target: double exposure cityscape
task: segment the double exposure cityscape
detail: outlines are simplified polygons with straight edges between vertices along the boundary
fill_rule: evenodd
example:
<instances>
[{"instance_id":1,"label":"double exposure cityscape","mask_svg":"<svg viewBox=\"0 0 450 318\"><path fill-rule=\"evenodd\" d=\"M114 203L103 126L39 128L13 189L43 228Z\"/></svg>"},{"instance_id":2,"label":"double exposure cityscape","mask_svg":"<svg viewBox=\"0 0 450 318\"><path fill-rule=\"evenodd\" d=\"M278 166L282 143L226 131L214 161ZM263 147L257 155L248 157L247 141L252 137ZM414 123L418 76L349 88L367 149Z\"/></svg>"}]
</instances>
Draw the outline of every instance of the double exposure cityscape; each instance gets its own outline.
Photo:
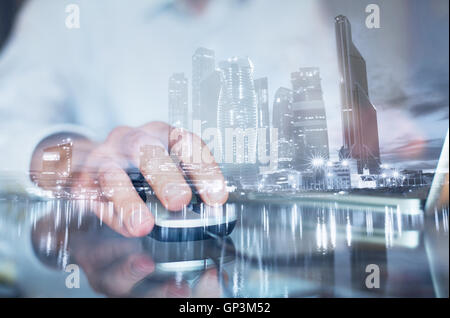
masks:
<instances>
[{"instance_id":1,"label":"double exposure cityscape","mask_svg":"<svg viewBox=\"0 0 450 318\"><path fill-rule=\"evenodd\" d=\"M365 59L353 41L350 21L343 14L335 17L336 45L340 79L342 134L343 144L338 153L338 160L331 160L329 145L329 133L321 83L320 68L312 66L301 67L290 74L291 87L277 87L271 100L269 96L269 77L254 78L253 73L255 66L249 57L233 57L216 63L214 50L200 47L192 54L192 84L191 109L189 105L189 79L182 72L174 73L168 80L168 122L174 127L191 131L202 138L213 154L227 180L229 192L238 189L265 192L292 191L348 191L352 189L373 189L390 190L396 188L428 186L432 181L433 173L425 173L421 170L400 169L381 162L376 108L370 101ZM47 148L44 154L43 176L62 160L68 163L59 168L63 177L70 175L70 142L65 142L56 147ZM145 161L146 149L141 149L141 166ZM269 104L272 100L273 105L271 113Z\"/></svg>"},{"instance_id":2,"label":"double exposure cityscape","mask_svg":"<svg viewBox=\"0 0 450 318\"><path fill-rule=\"evenodd\" d=\"M317 312L317 298L449 298L449 217L448 44L449 0L301 0L242 0L72 1L2 0L0 4L0 297L50 298L157 298L154 306L146 301L147 310L161 309L164 313L214 317L230 313L302 312L304 305L284 298L311 298Z\"/></svg>"},{"instance_id":3,"label":"double exposure cityscape","mask_svg":"<svg viewBox=\"0 0 450 318\"><path fill-rule=\"evenodd\" d=\"M277 88L271 100L269 96L269 78L253 78L253 66L251 58L233 57L216 64L214 50L200 47L192 55L192 112L190 114L188 93L189 79L182 73L174 73L169 80L169 121L172 125L192 130L203 137L215 154L216 161L222 162L222 168L229 181L238 186L262 191L303 190L346 190L356 188L386 188L420 186L431 182L433 176L418 170L395 169L381 162L376 108L370 101L365 60L352 40L351 24L345 16L340 15L335 18L336 41L340 75L341 111L343 144L338 155L339 161L331 160L328 139L329 133L321 83L320 69L314 66L302 67L290 74L291 86ZM215 137L220 136L218 144L211 137L211 130ZM268 106L272 100L273 104L272 117ZM229 155L234 161L223 160ZM226 151L217 150L221 146Z\"/></svg>"}]
</instances>

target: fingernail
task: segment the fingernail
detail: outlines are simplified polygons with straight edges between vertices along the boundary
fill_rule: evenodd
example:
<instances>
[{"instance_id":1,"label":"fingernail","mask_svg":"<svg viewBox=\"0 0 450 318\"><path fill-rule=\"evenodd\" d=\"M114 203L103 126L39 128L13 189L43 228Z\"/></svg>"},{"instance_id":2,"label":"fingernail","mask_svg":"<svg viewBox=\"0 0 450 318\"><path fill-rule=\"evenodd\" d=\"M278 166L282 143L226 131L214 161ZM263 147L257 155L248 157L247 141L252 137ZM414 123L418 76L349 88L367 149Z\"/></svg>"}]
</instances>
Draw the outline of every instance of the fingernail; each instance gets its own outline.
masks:
<instances>
[{"instance_id":1,"label":"fingernail","mask_svg":"<svg viewBox=\"0 0 450 318\"><path fill-rule=\"evenodd\" d=\"M209 203L214 204L221 204L225 202L227 195L226 189L222 186L217 187L217 183L214 184L208 188L206 194L209 200Z\"/></svg>"},{"instance_id":2,"label":"fingernail","mask_svg":"<svg viewBox=\"0 0 450 318\"><path fill-rule=\"evenodd\" d=\"M188 193L190 192L190 188L186 185L181 185L170 184L165 187L163 197L164 195L165 202L167 206L178 206L180 201L180 198L185 198ZM183 203L187 204L187 201Z\"/></svg>"},{"instance_id":3,"label":"fingernail","mask_svg":"<svg viewBox=\"0 0 450 318\"><path fill-rule=\"evenodd\" d=\"M130 225L132 230L134 231L138 231L143 226L148 224L152 219L151 215L145 210L143 209L138 209L140 210L136 210L131 214L130 219Z\"/></svg>"}]
</instances>

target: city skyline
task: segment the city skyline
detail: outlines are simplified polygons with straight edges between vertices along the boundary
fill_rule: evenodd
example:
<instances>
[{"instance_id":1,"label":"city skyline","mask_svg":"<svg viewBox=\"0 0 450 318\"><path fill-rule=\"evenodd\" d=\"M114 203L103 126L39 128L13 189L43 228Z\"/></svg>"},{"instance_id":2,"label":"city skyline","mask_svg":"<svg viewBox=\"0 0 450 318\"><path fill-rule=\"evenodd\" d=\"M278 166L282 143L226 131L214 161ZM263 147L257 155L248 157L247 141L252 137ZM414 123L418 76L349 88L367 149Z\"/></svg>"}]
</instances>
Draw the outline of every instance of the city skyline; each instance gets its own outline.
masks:
<instances>
[{"instance_id":1,"label":"city skyline","mask_svg":"<svg viewBox=\"0 0 450 318\"><path fill-rule=\"evenodd\" d=\"M310 171L318 160L331 163L330 156L327 120L321 83L320 71L319 67L302 67L291 73L291 88L279 87L274 96L271 117L269 110L270 101L268 87L269 77L253 78L254 65L248 57L233 57L220 61L216 67L215 50L199 47L192 56L192 73L197 77L192 79L192 111L189 113L187 86L188 80L183 73L173 73L169 80L169 121L177 127L190 128L192 122L196 120L200 122L200 131L210 128L215 129L219 132L220 162L227 163L221 168L234 171L230 174L245 174L243 169L232 169L230 163L258 164L257 135L257 128L280 128L278 143L279 155L276 166L280 169L294 169L298 171ZM338 153L340 161L355 158L357 163L356 170L359 175L365 174L365 168L372 174L380 174L380 164L378 126L375 107L371 104L368 95L369 91L365 61L352 41L350 23L345 16L335 16L337 52L341 77L341 102L342 122L349 126L357 124L349 124L350 119L345 117L348 110L343 106L347 103L353 103L355 107L367 107L371 109L368 114L356 112L357 116L364 117L358 125L358 130L372 120L370 133L376 140L374 151L378 156L369 159L368 154L372 155L371 149L365 151L365 159L352 153L350 142L357 143L349 138L348 128L342 127L343 144ZM244 143L240 144L234 130L232 139L226 137L229 129L244 129L255 128L255 136L244 135ZM367 147L359 137L359 151L364 153L363 147ZM270 134L267 133L266 152L270 147ZM343 59L354 60L348 65L344 65ZM254 114L249 117L248 108L250 104ZM346 80L346 71L353 75ZM233 149L231 156L224 149ZM356 65L356 71L351 69L351 63ZM256 144L254 148L249 143L250 139ZM349 48L342 48L344 41ZM224 145L232 140L233 145ZM229 112L234 118L227 118ZM248 159L255 154L255 160ZM340 26L344 21L344 29Z\"/></svg>"},{"instance_id":2,"label":"city skyline","mask_svg":"<svg viewBox=\"0 0 450 318\"><path fill-rule=\"evenodd\" d=\"M401 167L408 168L425 169L434 168L432 162L436 161L441 148L440 143L441 139L432 141L436 150L435 154L429 158L429 165L427 161L419 162L412 157L409 159L408 155L400 152L395 155L388 149L397 138L398 132L395 131L386 137L385 127L390 127L393 120L385 120L385 107L377 105L375 101L373 104L378 107L379 123L381 122L379 129L380 135L380 139L381 161L391 164L397 164ZM327 113L329 129L331 133L330 138L330 158L336 158L343 143L335 141L340 138L336 134L337 128L341 124L337 122L336 114L332 113L336 108L334 104L326 101L326 97L328 93L326 88L329 87L329 69L324 70L320 70L326 74L323 82L325 107ZM273 102L276 92L279 88L268 74L262 74L260 70L265 65L257 64L255 67L255 78L268 78L269 85L268 95L271 118L273 117ZM418 140L411 136L411 140L406 140L407 144L404 148L412 147L425 148L429 142L425 140ZM373 96L378 95L372 93L374 88L370 87L378 84L369 85L368 92ZM361 31L357 27L356 37L361 37ZM371 68L368 66L368 72L369 82L372 83L370 79ZM307 63L297 63L301 66L314 66L314 64L308 65L304 65ZM288 73L284 75L284 80L289 81ZM430 157L431 155L430 151L423 149ZM367 49L361 54L366 55ZM220 52L215 52L219 57ZM335 45L335 38L332 44ZM223 58L218 58L218 60L223 60ZM292 73L296 69L291 69ZM360 46L359 40L357 45ZM334 88L339 91L338 87ZM403 121L406 119L399 118Z\"/></svg>"},{"instance_id":3,"label":"city skyline","mask_svg":"<svg viewBox=\"0 0 450 318\"><path fill-rule=\"evenodd\" d=\"M329 143L326 114L321 83L320 69L316 67L303 67L291 73L291 89L279 87L273 101L272 121L270 119L269 106L268 77L253 79L254 65L248 57L244 58L233 57L219 62L216 68L215 51L208 48L201 47L196 49L192 57L192 68L193 80L192 117L188 116L187 101L187 80L182 73L174 73L169 80L169 117L171 124L183 113L190 122L199 121L200 133L209 128L217 129L219 136L219 146L211 138L205 142L213 147L213 152L219 162L239 164L257 164L259 152L257 128L275 128L281 131L276 145L281 151L281 158L278 157L275 167L305 171L312 167L317 160L326 161L330 159ZM367 94L367 81L364 64L361 80ZM270 150L270 132L266 131L265 151ZM363 174L362 161L358 159L358 173ZM370 173L378 173L379 159L376 168L370 167ZM243 136L236 135L236 129L241 129ZM376 117L370 118L366 116L366 120L374 120L377 128ZM178 127L192 127L196 124L180 126L178 119ZM339 34L336 33L339 55ZM246 133L253 128L254 134ZM375 129L376 140L378 141L378 133ZM351 33L348 29L349 38L351 42ZM176 109L177 105L184 109ZM359 59L365 62L359 54ZM180 104L180 94L183 100ZM343 103L347 102L343 97ZM343 89L342 94L346 93Z\"/></svg>"},{"instance_id":4,"label":"city skyline","mask_svg":"<svg viewBox=\"0 0 450 318\"><path fill-rule=\"evenodd\" d=\"M419 1L402 1L385 3L381 5L383 16L381 29L366 29L364 10L368 2L354 3L348 0L341 5L327 2L316 6L321 15L315 19L306 16L298 22L298 15L305 5L298 3L286 3L284 23L271 23L269 12L260 18L270 24L270 32L266 33L266 38L254 39L250 43L251 34L243 33L238 37L232 32L225 32L217 39L200 40L185 54L189 55L199 46L215 48L217 60L223 60L231 56L250 56L255 66L255 78L269 77L269 108L272 113L272 102L278 87L290 87L289 74L300 67L315 66L321 68L322 84L330 134L330 156L336 158L342 143L340 120L340 106L339 75L336 51L334 17L342 13L351 21L354 40L359 50L366 60L368 69L369 93L372 103L378 110L381 161L387 163L413 169L435 169L448 127L448 58L448 32L444 26L448 24L448 18L445 14L445 2L437 2L429 7ZM175 70L182 70L189 76L191 71L190 60L178 59ZM289 37L298 28L314 30L313 34L294 39ZM262 27L257 21L242 21L238 19L233 23L240 25L255 24ZM244 10L256 10L259 6L247 6ZM435 41L442 36L442 41ZM272 43L268 49L268 43Z\"/></svg>"},{"instance_id":5,"label":"city skyline","mask_svg":"<svg viewBox=\"0 0 450 318\"><path fill-rule=\"evenodd\" d=\"M214 148L213 153L226 178L246 187L259 187L258 178L259 173L278 173L282 184L305 190L335 190L353 188L401 187L413 180L423 186L422 171L408 171L402 166L400 170L380 162L377 111L370 101L366 62L353 41L350 23L344 15L335 16L337 58L340 73L341 111L343 144L339 153L339 162L330 158L327 117L323 97L321 71L319 67L302 67L290 73L290 88L281 87L277 89L273 102L272 126L269 122L269 77L254 78L254 65L249 57L231 57L216 64L214 50L201 47L196 49L192 58L193 90L196 96L192 98L195 108L190 118L188 98L188 79L184 73L173 73L168 80L169 118L171 125L188 129L193 121L199 123L199 128L193 123L195 133L201 133L204 128L213 128ZM276 165L269 164L270 169L260 169L258 142L261 138L260 131L272 127L280 130L280 134L270 142L270 147L280 148L281 156L269 157L276 160ZM51 166L55 160L50 157L43 161Z\"/></svg>"}]
</instances>

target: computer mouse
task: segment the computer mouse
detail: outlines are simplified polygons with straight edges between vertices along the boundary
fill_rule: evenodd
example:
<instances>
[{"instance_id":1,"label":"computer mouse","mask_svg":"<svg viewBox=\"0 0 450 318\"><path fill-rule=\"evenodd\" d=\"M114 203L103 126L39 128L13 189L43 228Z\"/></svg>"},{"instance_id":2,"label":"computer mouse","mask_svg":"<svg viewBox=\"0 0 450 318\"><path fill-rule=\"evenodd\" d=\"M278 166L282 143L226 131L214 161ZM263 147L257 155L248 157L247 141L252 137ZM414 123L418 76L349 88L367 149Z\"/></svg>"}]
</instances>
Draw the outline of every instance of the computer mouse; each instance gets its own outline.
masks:
<instances>
[{"instance_id":1,"label":"computer mouse","mask_svg":"<svg viewBox=\"0 0 450 318\"><path fill-rule=\"evenodd\" d=\"M161 241L190 241L207 239L215 237L221 237L229 235L234 228L237 221L235 204L225 204L221 206L209 206L203 203L198 204L198 210L190 204L180 211L170 211L163 207L160 202L146 202L155 217L155 225L149 236Z\"/></svg>"},{"instance_id":2,"label":"computer mouse","mask_svg":"<svg viewBox=\"0 0 450 318\"><path fill-rule=\"evenodd\" d=\"M207 239L214 237L221 237L229 235L234 228L237 220L235 204L226 204L219 206L210 206L202 202L201 198L197 190L190 184L191 189L193 193L193 197L189 205L178 211L169 211L161 204L154 194L150 186L140 172L133 172L128 174L136 190L152 212L155 218L155 224L153 229L149 235L155 239L161 241L175 242L178 241L191 241Z\"/></svg>"}]
</instances>

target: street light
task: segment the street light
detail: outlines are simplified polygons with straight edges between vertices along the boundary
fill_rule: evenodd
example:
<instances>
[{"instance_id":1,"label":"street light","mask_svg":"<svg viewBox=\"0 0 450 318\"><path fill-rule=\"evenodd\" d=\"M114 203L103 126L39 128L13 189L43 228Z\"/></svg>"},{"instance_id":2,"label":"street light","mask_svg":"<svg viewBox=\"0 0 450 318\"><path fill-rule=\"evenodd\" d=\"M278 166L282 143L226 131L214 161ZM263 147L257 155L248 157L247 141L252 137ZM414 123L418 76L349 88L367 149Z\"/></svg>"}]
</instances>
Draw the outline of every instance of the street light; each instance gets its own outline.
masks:
<instances>
[{"instance_id":1,"label":"street light","mask_svg":"<svg viewBox=\"0 0 450 318\"><path fill-rule=\"evenodd\" d=\"M324 165L324 159L322 158L314 158L312 161L312 166L315 167L320 167Z\"/></svg>"}]
</instances>

